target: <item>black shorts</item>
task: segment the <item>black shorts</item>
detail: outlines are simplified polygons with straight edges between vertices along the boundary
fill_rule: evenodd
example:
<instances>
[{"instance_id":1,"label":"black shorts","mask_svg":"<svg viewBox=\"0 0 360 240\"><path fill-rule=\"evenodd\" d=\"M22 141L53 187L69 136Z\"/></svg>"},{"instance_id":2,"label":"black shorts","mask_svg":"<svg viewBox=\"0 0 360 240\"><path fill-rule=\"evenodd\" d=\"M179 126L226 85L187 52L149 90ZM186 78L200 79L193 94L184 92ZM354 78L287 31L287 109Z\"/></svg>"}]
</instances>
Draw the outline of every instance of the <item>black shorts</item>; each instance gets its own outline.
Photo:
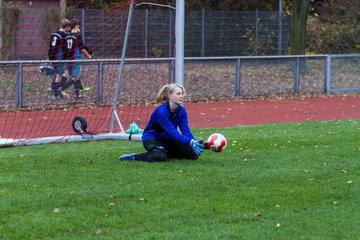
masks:
<instances>
[{"instance_id":1,"label":"black shorts","mask_svg":"<svg viewBox=\"0 0 360 240\"><path fill-rule=\"evenodd\" d=\"M172 158L181 159L186 159L195 160L199 157L197 155L190 146L183 143L175 140L169 141L163 141L156 139L149 139L144 141L143 142L143 146L147 152L140 154L136 154L135 158L136 160L152 162L161 161L165 161Z\"/></svg>"}]
</instances>

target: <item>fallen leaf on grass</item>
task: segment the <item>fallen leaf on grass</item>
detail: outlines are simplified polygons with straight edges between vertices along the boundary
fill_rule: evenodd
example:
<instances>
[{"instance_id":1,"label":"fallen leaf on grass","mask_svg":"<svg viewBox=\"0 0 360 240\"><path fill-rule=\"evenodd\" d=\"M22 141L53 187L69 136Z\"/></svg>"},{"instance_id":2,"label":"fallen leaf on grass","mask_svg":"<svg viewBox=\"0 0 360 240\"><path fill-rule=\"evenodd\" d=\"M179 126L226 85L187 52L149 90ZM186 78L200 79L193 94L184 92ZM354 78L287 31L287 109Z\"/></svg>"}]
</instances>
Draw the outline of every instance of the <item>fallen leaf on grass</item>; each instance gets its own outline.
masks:
<instances>
[{"instance_id":1,"label":"fallen leaf on grass","mask_svg":"<svg viewBox=\"0 0 360 240\"><path fill-rule=\"evenodd\" d=\"M148 198L141 198L138 200L145 202L149 201L146 199Z\"/></svg>"},{"instance_id":2,"label":"fallen leaf on grass","mask_svg":"<svg viewBox=\"0 0 360 240\"><path fill-rule=\"evenodd\" d=\"M96 234L101 235L107 235L108 233L108 231L104 229L98 229L96 232Z\"/></svg>"},{"instance_id":3,"label":"fallen leaf on grass","mask_svg":"<svg viewBox=\"0 0 360 240\"><path fill-rule=\"evenodd\" d=\"M60 213L60 209L58 208L56 208L52 211L55 213Z\"/></svg>"}]
</instances>

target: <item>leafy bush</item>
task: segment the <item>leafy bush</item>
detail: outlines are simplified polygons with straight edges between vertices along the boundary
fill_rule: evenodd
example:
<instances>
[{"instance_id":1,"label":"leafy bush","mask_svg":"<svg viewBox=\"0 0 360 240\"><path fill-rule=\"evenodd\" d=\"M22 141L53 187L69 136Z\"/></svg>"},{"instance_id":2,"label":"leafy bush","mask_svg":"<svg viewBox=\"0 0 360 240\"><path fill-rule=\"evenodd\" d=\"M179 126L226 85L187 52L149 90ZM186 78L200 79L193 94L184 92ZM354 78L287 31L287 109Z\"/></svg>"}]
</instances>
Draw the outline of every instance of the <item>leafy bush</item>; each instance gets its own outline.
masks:
<instances>
[{"instance_id":1,"label":"leafy bush","mask_svg":"<svg viewBox=\"0 0 360 240\"><path fill-rule=\"evenodd\" d=\"M360 44L359 40L360 34L360 2L356 0L334 0L330 1L326 1L319 7L316 10L309 19L307 25L308 29L307 44L307 50L311 53L330 53L334 54L343 53L357 53L360 49Z\"/></svg>"},{"instance_id":2,"label":"leafy bush","mask_svg":"<svg viewBox=\"0 0 360 240\"><path fill-rule=\"evenodd\" d=\"M358 53L360 49L360 45L359 41L360 35L360 25L356 24L345 25L329 24L325 24L308 24L308 30L307 47L308 53L327 54L335 54L354 53Z\"/></svg>"}]
</instances>

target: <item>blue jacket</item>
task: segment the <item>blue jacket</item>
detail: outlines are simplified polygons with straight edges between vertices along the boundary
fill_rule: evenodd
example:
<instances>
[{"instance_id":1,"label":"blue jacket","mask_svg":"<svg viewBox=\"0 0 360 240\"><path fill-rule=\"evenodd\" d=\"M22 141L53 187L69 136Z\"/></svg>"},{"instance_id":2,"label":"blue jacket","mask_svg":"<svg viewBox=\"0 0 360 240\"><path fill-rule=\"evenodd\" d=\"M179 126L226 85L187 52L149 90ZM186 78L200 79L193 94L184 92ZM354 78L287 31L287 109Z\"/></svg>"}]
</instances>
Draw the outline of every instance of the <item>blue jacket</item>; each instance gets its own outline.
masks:
<instances>
[{"instance_id":1,"label":"blue jacket","mask_svg":"<svg viewBox=\"0 0 360 240\"><path fill-rule=\"evenodd\" d=\"M179 105L175 112L171 112L170 109L169 103L166 102L156 108L154 112L152 113L149 121L144 131L142 136L142 140L153 139L153 138L158 139L162 141L176 140L181 142L185 144L189 144L192 139L195 139L190 130L188 126L188 122L187 113L183 106ZM179 128L180 132L177 129Z\"/></svg>"}]
</instances>

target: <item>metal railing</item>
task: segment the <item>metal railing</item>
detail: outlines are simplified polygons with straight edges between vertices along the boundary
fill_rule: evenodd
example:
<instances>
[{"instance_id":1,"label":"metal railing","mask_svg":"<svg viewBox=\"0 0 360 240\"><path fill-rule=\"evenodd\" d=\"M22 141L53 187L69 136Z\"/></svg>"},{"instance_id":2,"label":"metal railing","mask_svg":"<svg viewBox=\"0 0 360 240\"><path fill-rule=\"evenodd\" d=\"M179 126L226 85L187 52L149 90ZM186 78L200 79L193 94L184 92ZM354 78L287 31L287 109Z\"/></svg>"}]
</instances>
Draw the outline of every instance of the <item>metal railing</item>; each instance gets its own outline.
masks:
<instances>
[{"instance_id":1,"label":"metal railing","mask_svg":"<svg viewBox=\"0 0 360 240\"><path fill-rule=\"evenodd\" d=\"M272 56L252 57L248 56L226 57L185 58L184 83L190 99L200 97L241 97L250 96L254 97L271 94L331 93L342 92L360 92L360 54L348 54L346 55L318 55ZM33 104L40 106L49 103L46 98L35 102L32 96L41 96L41 92L49 86L52 79L39 73L39 66L60 62L61 61L0 61L0 106L14 105L18 108L26 107ZM82 67L82 79L92 85L95 90L88 102L110 104L114 101L115 87L120 59L94 59L92 60L78 60ZM175 58L135 58L125 60L125 70L121 86L125 86L130 81L136 81L131 74L135 71L139 72L145 69L151 69L159 72L156 77L160 76L167 82L174 82ZM151 76L145 72L140 78L147 77L149 82L153 81ZM138 91L127 87L125 92ZM130 98L142 97L140 92ZM120 95L125 93L124 89L120 88ZM33 93L24 95L25 91Z\"/></svg>"}]
</instances>

